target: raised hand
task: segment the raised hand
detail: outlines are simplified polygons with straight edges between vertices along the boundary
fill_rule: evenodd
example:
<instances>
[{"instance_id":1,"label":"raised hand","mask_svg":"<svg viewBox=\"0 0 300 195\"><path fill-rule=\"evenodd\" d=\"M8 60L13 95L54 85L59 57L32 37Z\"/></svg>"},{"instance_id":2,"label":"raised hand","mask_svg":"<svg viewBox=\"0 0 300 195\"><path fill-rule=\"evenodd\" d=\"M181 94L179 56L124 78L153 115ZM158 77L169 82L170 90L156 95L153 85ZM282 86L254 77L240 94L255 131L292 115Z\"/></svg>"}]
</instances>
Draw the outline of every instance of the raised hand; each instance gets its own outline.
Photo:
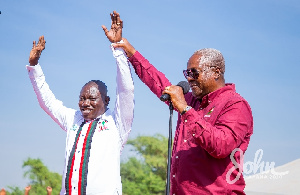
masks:
<instances>
[{"instance_id":1,"label":"raised hand","mask_svg":"<svg viewBox=\"0 0 300 195\"><path fill-rule=\"evenodd\" d=\"M51 195L52 191L52 189L49 185L46 189L47 191L47 195Z\"/></svg>"},{"instance_id":2,"label":"raised hand","mask_svg":"<svg viewBox=\"0 0 300 195\"><path fill-rule=\"evenodd\" d=\"M115 11L112 12L114 13L110 13L112 23L111 24L111 28L108 32L108 29L103 25L102 24L103 31L104 29L105 34L111 43L115 43L121 41L122 37L122 34L123 22L120 18L120 14Z\"/></svg>"},{"instance_id":3,"label":"raised hand","mask_svg":"<svg viewBox=\"0 0 300 195\"><path fill-rule=\"evenodd\" d=\"M29 60L29 64L32 66L36 66L34 65L38 64L38 61L42 52L45 48L45 45L46 41L44 40L44 36L40 36L39 39L38 43L36 45L36 41L33 41L33 45L32 49L30 53Z\"/></svg>"},{"instance_id":4,"label":"raised hand","mask_svg":"<svg viewBox=\"0 0 300 195\"><path fill-rule=\"evenodd\" d=\"M31 188L30 184L29 186L27 186L25 187L25 191L24 195L29 195L29 192Z\"/></svg>"}]
</instances>

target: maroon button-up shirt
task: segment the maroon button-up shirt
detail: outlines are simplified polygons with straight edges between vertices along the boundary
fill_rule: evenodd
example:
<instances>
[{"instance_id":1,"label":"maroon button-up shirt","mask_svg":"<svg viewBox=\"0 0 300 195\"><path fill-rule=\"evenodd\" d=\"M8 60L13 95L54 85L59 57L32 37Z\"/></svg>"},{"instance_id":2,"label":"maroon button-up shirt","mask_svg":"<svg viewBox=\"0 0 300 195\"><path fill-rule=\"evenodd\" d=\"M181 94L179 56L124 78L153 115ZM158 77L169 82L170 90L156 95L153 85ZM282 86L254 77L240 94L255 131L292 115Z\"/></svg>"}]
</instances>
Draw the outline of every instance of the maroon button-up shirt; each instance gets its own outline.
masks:
<instances>
[{"instance_id":1,"label":"maroon button-up shirt","mask_svg":"<svg viewBox=\"0 0 300 195\"><path fill-rule=\"evenodd\" d=\"M241 159L248 146L253 130L253 119L251 109L246 100L236 93L234 84L226 84L226 86L215 91L203 97L201 102L189 93L185 95L186 103L193 108L181 116L179 113L177 124L173 146L171 166L171 194L189 194L193 195L197 194L244 194L245 182L242 175L242 167L243 159ZM168 79L152 65L137 51L129 60L133 66L138 76L150 89L155 94L160 97L165 87L171 85Z\"/></svg>"}]
</instances>

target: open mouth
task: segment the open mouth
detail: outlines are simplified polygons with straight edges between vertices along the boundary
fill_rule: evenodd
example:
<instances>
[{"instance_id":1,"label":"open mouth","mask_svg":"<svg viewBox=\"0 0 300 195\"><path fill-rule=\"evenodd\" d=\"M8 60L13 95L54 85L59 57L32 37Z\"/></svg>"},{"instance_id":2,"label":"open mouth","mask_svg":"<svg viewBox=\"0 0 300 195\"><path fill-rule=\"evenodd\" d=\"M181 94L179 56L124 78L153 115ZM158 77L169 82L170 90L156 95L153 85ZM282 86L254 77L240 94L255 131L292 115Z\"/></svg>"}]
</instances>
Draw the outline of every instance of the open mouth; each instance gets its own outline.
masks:
<instances>
[{"instance_id":1,"label":"open mouth","mask_svg":"<svg viewBox=\"0 0 300 195\"><path fill-rule=\"evenodd\" d=\"M92 110L88 109L81 109L82 114L84 115L88 115Z\"/></svg>"}]
</instances>

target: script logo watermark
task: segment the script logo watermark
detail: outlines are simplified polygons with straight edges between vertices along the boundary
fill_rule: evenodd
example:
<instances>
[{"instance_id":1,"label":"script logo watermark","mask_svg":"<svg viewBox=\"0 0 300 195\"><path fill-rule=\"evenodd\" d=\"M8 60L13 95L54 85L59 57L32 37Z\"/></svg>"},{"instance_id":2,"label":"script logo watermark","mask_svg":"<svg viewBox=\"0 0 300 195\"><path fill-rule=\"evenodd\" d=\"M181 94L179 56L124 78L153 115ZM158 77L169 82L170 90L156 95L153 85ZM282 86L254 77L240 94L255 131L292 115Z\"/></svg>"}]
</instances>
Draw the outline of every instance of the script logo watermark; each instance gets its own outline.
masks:
<instances>
[{"instance_id":1,"label":"script logo watermark","mask_svg":"<svg viewBox=\"0 0 300 195\"><path fill-rule=\"evenodd\" d=\"M282 178L283 175L287 175L290 171L280 172L276 172L274 168L275 168L275 162L266 162L262 161L263 151L262 149L257 150L255 154L254 160L253 162L249 161L245 162L247 163L243 163L244 161L244 154L242 150L238 148L235 148L232 152L230 156L230 158L234 166L227 172L226 177L226 181L230 184L234 184L240 177L243 171L246 174L253 174L260 173L259 176L254 176L260 179L268 179L266 178L273 179L277 179ZM236 152L240 152L240 163L236 162L234 156ZM236 170L238 170L238 173L234 179L232 181L230 178L231 174ZM248 176L251 177L255 177L253 176Z\"/></svg>"}]
</instances>

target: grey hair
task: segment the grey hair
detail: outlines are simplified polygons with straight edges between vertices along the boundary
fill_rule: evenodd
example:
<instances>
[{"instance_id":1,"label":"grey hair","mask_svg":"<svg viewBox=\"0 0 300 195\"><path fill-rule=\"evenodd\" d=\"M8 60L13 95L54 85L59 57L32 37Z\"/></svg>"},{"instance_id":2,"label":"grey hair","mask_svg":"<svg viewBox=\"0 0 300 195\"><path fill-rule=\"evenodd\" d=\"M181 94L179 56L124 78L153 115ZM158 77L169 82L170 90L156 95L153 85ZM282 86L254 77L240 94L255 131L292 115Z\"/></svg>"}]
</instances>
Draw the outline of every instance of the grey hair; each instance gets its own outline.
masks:
<instances>
[{"instance_id":1,"label":"grey hair","mask_svg":"<svg viewBox=\"0 0 300 195\"><path fill-rule=\"evenodd\" d=\"M203 48L205 49L196 50L198 51L194 52L194 55L200 55L199 60L199 65L215 66L220 68L221 73L224 74L225 72L225 61L223 56L221 52L215 49L211 48Z\"/></svg>"}]
</instances>

